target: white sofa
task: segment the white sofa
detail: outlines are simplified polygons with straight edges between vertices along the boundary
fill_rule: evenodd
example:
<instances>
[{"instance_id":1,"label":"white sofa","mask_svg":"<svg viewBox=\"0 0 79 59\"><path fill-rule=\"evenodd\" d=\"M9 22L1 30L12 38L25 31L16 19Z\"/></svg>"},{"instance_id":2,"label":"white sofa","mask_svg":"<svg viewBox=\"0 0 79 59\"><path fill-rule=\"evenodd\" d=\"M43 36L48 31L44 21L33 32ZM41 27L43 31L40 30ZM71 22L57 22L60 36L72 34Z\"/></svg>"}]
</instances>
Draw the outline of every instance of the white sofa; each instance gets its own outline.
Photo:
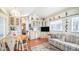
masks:
<instances>
[{"instance_id":1,"label":"white sofa","mask_svg":"<svg viewBox=\"0 0 79 59\"><path fill-rule=\"evenodd\" d=\"M79 51L79 37L77 37L73 35L60 34L50 34L48 40L49 44L50 44L64 51Z\"/></svg>"}]
</instances>

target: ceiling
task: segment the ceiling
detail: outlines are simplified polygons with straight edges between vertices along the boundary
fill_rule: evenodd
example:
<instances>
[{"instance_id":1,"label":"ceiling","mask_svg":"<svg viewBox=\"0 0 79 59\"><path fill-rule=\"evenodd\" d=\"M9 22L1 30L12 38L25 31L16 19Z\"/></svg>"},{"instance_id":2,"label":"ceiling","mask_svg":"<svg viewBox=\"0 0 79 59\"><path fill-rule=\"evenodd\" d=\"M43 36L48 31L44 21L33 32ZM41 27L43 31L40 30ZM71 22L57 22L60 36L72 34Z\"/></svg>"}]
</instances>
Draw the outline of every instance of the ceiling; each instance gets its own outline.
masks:
<instances>
[{"instance_id":1,"label":"ceiling","mask_svg":"<svg viewBox=\"0 0 79 59\"><path fill-rule=\"evenodd\" d=\"M9 11L10 11L11 14L15 13L14 14L16 13L21 16L24 15L26 16L31 15L38 15L39 17L43 17L43 18L48 16L52 14L54 14L67 8L68 7L8 7L4 8L8 10Z\"/></svg>"}]
</instances>

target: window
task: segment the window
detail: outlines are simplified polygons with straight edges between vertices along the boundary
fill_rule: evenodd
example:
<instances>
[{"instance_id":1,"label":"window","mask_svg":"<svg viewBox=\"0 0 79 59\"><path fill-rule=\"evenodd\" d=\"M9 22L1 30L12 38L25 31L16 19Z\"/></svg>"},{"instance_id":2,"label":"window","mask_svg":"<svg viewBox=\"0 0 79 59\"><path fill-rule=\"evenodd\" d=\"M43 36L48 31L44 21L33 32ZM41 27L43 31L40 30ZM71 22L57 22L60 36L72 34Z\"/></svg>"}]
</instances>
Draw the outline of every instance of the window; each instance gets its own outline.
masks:
<instances>
[{"instance_id":1,"label":"window","mask_svg":"<svg viewBox=\"0 0 79 59\"><path fill-rule=\"evenodd\" d=\"M62 31L62 20L56 20L58 21L54 21L50 22L50 31Z\"/></svg>"},{"instance_id":2,"label":"window","mask_svg":"<svg viewBox=\"0 0 79 59\"><path fill-rule=\"evenodd\" d=\"M0 38L2 38L5 34L5 18L4 18L0 16Z\"/></svg>"},{"instance_id":3,"label":"window","mask_svg":"<svg viewBox=\"0 0 79 59\"><path fill-rule=\"evenodd\" d=\"M79 17L73 17L71 21L71 31L74 32L79 32Z\"/></svg>"}]
</instances>

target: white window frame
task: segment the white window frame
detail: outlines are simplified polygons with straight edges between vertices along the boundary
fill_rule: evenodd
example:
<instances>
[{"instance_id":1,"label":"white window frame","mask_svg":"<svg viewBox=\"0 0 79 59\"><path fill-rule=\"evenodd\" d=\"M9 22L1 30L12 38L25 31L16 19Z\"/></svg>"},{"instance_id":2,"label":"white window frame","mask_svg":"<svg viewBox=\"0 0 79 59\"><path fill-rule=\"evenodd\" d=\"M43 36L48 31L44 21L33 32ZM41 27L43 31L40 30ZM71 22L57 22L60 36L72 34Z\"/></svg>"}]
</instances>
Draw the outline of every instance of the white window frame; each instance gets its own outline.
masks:
<instances>
[{"instance_id":1,"label":"white window frame","mask_svg":"<svg viewBox=\"0 0 79 59\"><path fill-rule=\"evenodd\" d=\"M74 16L76 17L72 17L71 22L71 32L79 32L79 16Z\"/></svg>"},{"instance_id":2,"label":"white window frame","mask_svg":"<svg viewBox=\"0 0 79 59\"><path fill-rule=\"evenodd\" d=\"M5 26L6 24L5 24L5 18L4 17L0 16L0 22L2 22L3 24L0 23L0 25L1 27L0 28L1 31L0 31L0 34L2 34L3 36L0 36L0 41L5 36L6 26ZM2 29L2 28L4 28ZM2 25L2 26L1 25Z\"/></svg>"},{"instance_id":3,"label":"white window frame","mask_svg":"<svg viewBox=\"0 0 79 59\"><path fill-rule=\"evenodd\" d=\"M50 22L50 31L59 32L63 31L63 21L61 20L58 20ZM60 25L59 30L57 26L60 24L61 26Z\"/></svg>"}]
</instances>

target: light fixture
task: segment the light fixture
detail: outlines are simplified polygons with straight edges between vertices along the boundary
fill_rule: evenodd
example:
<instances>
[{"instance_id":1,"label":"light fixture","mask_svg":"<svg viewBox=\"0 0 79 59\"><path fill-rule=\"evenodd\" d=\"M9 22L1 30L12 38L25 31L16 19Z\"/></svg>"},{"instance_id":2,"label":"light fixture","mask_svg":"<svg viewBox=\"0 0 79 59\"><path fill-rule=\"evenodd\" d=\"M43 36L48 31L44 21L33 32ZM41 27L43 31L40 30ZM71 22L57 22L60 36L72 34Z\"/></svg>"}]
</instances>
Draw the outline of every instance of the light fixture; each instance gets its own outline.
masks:
<instances>
[{"instance_id":1,"label":"light fixture","mask_svg":"<svg viewBox=\"0 0 79 59\"><path fill-rule=\"evenodd\" d=\"M11 12L10 12L12 16L20 16L20 12L16 9L16 7L12 9Z\"/></svg>"}]
</instances>

